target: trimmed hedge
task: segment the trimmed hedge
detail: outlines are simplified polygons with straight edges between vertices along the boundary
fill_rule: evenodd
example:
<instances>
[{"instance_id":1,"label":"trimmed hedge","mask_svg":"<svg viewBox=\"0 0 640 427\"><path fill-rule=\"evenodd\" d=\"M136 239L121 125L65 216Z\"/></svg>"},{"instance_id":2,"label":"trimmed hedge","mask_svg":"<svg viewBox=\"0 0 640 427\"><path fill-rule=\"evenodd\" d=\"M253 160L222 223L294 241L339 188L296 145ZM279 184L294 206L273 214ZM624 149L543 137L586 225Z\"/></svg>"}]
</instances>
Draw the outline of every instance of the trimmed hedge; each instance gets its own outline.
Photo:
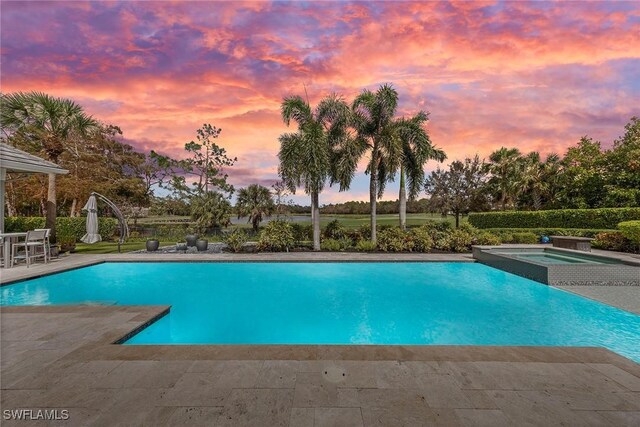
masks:
<instances>
[{"instance_id":1,"label":"trimmed hedge","mask_svg":"<svg viewBox=\"0 0 640 427\"><path fill-rule=\"evenodd\" d=\"M64 237L75 237L76 241L86 234L86 217L56 217L56 232L59 238ZM5 228L7 232L22 232L45 227L45 217L7 217L5 220ZM118 228L118 221L113 218L99 218L99 232L103 239L109 239L115 235Z\"/></svg>"},{"instance_id":2,"label":"trimmed hedge","mask_svg":"<svg viewBox=\"0 0 640 427\"><path fill-rule=\"evenodd\" d=\"M615 232L618 230L612 229L593 229L571 228L486 228L485 231L498 235L519 233L524 232L529 232L538 236L538 237L555 235L560 236L593 237L600 233Z\"/></svg>"},{"instance_id":3,"label":"trimmed hedge","mask_svg":"<svg viewBox=\"0 0 640 427\"><path fill-rule=\"evenodd\" d=\"M597 209L570 209L535 211L517 211L470 213L467 221L474 226L481 229L498 228L542 228L546 227L557 228L607 229L615 229L620 222L640 219L640 208L601 208Z\"/></svg>"},{"instance_id":4,"label":"trimmed hedge","mask_svg":"<svg viewBox=\"0 0 640 427\"><path fill-rule=\"evenodd\" d=\"M640 244L640 219L635 221L630 221L622 222L618 224L618 228L619 228L624 237L637 244Z\"/></svg>"}]
</instances>

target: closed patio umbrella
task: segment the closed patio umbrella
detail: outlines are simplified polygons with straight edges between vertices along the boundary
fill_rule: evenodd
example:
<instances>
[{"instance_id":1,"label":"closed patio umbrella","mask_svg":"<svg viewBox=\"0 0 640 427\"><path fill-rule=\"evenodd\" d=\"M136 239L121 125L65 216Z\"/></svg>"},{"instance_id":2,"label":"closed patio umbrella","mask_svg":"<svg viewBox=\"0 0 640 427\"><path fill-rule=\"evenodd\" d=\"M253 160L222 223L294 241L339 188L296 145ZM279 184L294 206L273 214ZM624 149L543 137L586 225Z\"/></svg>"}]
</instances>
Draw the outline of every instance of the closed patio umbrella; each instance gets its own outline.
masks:
<instances>
[{"instance_id":1,"label":"closed patio umbrella","mask_svg":"<svg viewBox=\"0 0 640 427\"><path fill-rule=\"evenodd\" d=\"M98 233L98 227L97 204L96 197L92 194L83 209L88 211L86 222L86 229L87 233L80 240L85 243L92 244L101 241L101 237Z\"/></svg>"}]
</instances>

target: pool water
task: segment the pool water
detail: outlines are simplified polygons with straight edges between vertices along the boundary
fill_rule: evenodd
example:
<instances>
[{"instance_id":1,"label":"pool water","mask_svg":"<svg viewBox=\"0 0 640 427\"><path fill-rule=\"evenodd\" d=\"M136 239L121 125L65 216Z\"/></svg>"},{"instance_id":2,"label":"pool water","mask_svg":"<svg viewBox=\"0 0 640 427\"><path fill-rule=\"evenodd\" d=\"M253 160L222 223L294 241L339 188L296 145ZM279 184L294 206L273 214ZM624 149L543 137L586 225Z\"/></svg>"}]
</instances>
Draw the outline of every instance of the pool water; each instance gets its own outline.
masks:
<instances>
[{"instance_id":1,"label":"pool water","mask_svg":"<svg viewBox=\"0 0 640 427\"><path fill-rule=\"evenodd\" d=\"M574 254L570 254L555 252L548 250L539 250L535 251L529 250L522 250L513 252L502 250L493 250L494 253L511 256L524 260L528 260L543 264L553 265L562 264L619 264L618 260L607 260L603 258L598 258L586 256L581 256Z\"/></svg>"},{"instance_id":2,"label":"pool water","mask_svg":"<svg viewBox=\"0 0 640 427\"><path fill-rule=\"evenodd\" d=\"M95 303L126 305L171 305L170 313L131 338L126 344L383 344L604 346L640 363L640 316L477 263L105 263L1 287L0 298L1 305L37 305Z\"/></svg>"}]
</instances>

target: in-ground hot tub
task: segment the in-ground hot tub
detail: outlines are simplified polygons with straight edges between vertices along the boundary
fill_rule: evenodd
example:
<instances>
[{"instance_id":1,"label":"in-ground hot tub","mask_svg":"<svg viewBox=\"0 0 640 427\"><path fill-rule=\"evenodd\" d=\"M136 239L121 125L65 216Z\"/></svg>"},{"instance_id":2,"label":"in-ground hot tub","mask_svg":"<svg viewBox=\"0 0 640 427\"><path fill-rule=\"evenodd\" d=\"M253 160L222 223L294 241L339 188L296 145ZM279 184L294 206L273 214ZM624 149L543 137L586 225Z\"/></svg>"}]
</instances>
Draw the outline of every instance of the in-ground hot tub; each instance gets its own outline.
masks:
<instances>
[{"instance_id":1,"label":"in-ground hot tub","mask_svg":"<svg viewBox=\"0 0 640 427\"><path fill-rule=\"evenodd\" d=\"M593 285L600 284L617 285L640 285L640 262L630 261L613 256L597 255L574 250L544 247L486 246L473 246L473 255L479 262L511 273L547 284L554 285Z\"/></svg>"}]
</instances>

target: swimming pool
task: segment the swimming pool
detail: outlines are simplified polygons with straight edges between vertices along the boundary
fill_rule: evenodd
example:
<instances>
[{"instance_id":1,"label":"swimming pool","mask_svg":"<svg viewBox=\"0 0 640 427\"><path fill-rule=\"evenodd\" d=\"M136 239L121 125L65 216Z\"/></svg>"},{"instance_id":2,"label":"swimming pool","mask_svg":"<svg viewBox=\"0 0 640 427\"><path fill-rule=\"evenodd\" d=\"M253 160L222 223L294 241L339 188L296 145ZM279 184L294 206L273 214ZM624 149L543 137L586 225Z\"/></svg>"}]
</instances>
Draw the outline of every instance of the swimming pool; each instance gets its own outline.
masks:
<instances>
[{"instance_id":1,"label":"swimming pool","mask_svg":"<svg viewBox=\"0 0 640 427\"><path fill-rule=\"evenodd\" d=\"M128 340L125 344L351 344L604 346L640 363L640 316L477 263L105 263L0 287L1 305L38 305L96 303L127 305L171 305L170 313Z\"/></svg>"}]
</instances>

